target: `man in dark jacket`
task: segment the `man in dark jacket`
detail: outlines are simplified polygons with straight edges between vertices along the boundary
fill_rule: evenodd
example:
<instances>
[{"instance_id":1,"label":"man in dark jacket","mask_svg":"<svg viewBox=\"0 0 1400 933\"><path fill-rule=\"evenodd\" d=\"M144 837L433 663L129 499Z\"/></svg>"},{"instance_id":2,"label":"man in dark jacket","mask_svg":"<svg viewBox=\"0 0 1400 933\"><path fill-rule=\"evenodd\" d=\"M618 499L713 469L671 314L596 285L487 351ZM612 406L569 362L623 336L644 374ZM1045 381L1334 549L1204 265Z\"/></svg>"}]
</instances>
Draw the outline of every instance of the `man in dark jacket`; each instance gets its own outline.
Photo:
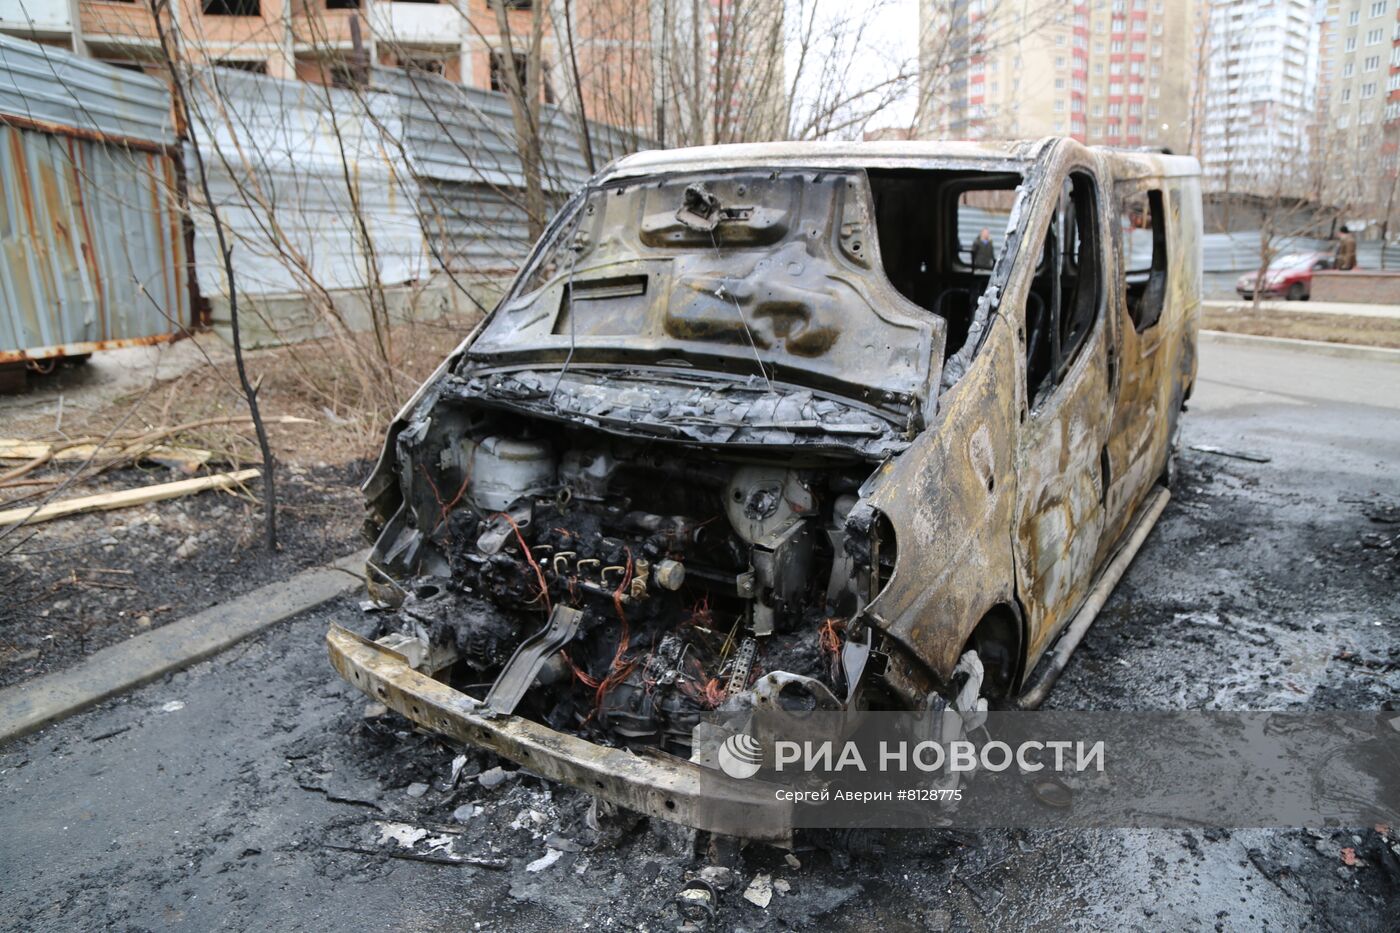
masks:
<instances>
[{"instance_id":1,"label":"man in dark jacket","mask_svg":"<svg viewBox=\"0 0 1400 933\"><path fill-rule=\"evenodd\" d=\"M971 250L972 266L974 270L990 270L995 264L995 253L989 230L983 227Z\"/></svg>"}]
</instances>

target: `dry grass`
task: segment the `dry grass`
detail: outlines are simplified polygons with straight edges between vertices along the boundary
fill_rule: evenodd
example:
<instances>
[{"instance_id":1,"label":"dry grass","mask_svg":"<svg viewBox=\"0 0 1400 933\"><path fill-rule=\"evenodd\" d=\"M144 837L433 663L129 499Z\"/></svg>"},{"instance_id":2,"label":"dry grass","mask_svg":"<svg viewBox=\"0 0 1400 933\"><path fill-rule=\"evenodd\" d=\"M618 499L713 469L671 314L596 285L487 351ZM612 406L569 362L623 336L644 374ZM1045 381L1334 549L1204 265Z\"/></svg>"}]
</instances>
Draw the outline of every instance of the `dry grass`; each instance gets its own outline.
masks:
<instances>
[{"instance_id":1,"label":"dry grass","mask_svg":"<svg viewBox=\"0 0 1400 933\"><path fill-rule=\"evenodd\" d=\"M1327 314L1298 311L1255 310L1249 307L1238 310L1227 310L1208 308L1202 310L1201 326L1206 329L1251 335L1320 341L1345 344L1400 348L1400 320L1373 316Z\"/></svg>"},{"instance_id":2,"label":"dry grass","mask_svg":"<svg viewBox=\"0 0 1400 933\"><path fill-rule=\"evenodd\" d=\"M392 336L396 356L374 373L348 362L355 349L370 353L374 339L368 335L321 340L246 353L250 379L257 385L263 415L269 422L281 415L305 419L312 423L267 424L274 455L285 465L304 468L340 465L375 455L394 412L470 328L473 321L460 319L399 325ZM129 437L176 425L235 420L248 414L231 358L202 363L180 375L148 382L88 410L71 412L56 433L52 415L14 419L4 432L7 436L34 442L63 442L78 438ZM164 444L190 446L215 452L210 469L233 469L261 460L250 422L202 424L161 440ZM25 484L0 490L0 501L28 498L77 469L75 464L54 464L62 469L25 477ZM99 456L85 473L91 475L103 461ZM349 338L363 343L353 350L344 345Z\"/></svg>"}]
</instances>

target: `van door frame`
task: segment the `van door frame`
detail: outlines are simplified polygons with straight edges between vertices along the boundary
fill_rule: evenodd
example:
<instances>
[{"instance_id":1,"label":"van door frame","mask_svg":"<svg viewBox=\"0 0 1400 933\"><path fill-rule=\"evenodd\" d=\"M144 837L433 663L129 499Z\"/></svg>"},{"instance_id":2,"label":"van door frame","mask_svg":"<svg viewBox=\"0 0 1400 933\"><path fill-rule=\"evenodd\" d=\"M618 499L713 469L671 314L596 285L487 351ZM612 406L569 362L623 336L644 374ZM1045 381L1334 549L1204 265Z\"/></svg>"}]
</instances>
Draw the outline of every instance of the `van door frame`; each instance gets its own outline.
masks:
<instances>
[{"instance_id":1,"label":"van door frame","mask_svg":"<svg viewBox=\"0 0 1400 933\"><path fill-rule=\"evenodd\" d=\"M1108 310L1113 290L1106 277L1114 273L1113 248L1107 240L1111 179L1101 161L1079 147L1067 147L1042 175L1040 209L1033 212L1011 278L1017 310L1019 345L1017 382L1021 419L1016 441L1017 503L1012 533L1018 596L1025 611L1027 630L1025 671L1031 668L1087 593L1098 567L1097 555L1103 525L1102 454L1110 422L1110 368L1116 337ZM1091 215L1097 226L1098 295L1093 321L1071 364L1038 407L1027 383L1027 303L1035 273L1058 210L1061 192L1073 176L1082 174L1089 180L1094 201ZM1058 370L1058 358L1050 362Z\"/></svg>"}]
</instances>

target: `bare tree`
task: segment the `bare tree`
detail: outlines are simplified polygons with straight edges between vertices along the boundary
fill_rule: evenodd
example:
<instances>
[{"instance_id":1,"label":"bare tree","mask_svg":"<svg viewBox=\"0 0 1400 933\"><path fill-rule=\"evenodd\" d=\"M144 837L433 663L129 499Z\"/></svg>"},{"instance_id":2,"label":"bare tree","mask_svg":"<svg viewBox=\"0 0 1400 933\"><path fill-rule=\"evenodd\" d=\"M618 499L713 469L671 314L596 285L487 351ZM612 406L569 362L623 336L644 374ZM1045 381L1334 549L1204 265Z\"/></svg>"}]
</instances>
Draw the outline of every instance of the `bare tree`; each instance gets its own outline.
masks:
<instances>
[{"instance_id":1,"label":"bare tree","mask_svg":"<svg viewBox=\"0 0 1400 933\"><path fill-rule=\"evenodd\" d=\"M238 309L238 297L230 242L217 204L211 194L208 175L195 135L196 131L187 95L189 67L179 32L169 28L168 0L148 0L162 55L162 60L170 80L174 105L189 137L200 188L215 231L224 272L228 282L232 341L238 378L252 420L263 461L264 543L268 550L275 550L277 543L277 508L274 458L258 405L257 390L249 380L243 354Z\"/></svg>"}]
</instances>

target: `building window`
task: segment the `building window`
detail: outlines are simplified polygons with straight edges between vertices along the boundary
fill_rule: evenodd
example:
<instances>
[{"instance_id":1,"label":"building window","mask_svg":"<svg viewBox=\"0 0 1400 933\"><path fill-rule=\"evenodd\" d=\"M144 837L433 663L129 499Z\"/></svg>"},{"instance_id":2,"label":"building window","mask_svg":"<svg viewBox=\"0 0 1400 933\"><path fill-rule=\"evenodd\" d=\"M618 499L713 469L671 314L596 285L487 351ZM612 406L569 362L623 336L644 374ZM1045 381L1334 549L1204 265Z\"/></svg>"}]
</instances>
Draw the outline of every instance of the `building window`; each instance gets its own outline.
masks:
<instances>
[{"instance_id":1,"label":"building window","mask_svg":"<svg viewBox=\"0 0 1400 933\"><path fill-rule=\"evenodd\" d=\"M1344 64L1342 71L1342 78L1348 78L1352 76L1354 72L1354 63L1349 61Z\"/></svg>"},{"instance_id":2,"label":"building window","mask_svg":"<svg viewBox=\"0 0 1400 933\"><path fill-rule=\"evenodd\" d=\"M1368 31L1366 37L1366 43L1368 46L1378 44L1382 41L1384 33L1382 29L1377 28Z\"/></svg>"},{"instance_id":3,"label":"building window","mask_svg":"<svg viewBox=\"0 0 1400 933\"><path fill-rule=\"evenodd\" d=\"M1378 0L1372 3L1370 9L1370 17L1376 17L1384 14L1387 6L1385 0Z\"/></svg>"},{"instance_id":4,"label":"building window","mask_svg":"<svg viewBox=\"0 0 1400 933\"><path fill-rule=\"evenodd\" d=\"M1375 55L1366 57L1364 65L1364 70L1369 72L1378 69L1380 64L1380 56Z\"/></svg>"},{"instance_id":5,"label":"building window","mask_svg":"<svg viewBox=\"0 0 1400 933\"><path fill-rule=\"evenodd\" d=\"M1065 109L1065 101L1062 99L1058 99L1055 101L1054 108L1055 112L1063 112Z\"/></svg>"},{"instance_id":6,"label":"building window","mask_svg":"<svg viewBox=\"0 0 1400 933\"><path fill-rule=\"evenodd\" d=\"M216 61L217 66L234 69L251 73L265 75L267 74L267 64L265 60L245 60L221 59Z\"/></svg>"},{"instance_id":7,"label":"building window","mask_svg":"<svg viewBox=\"0 0 1400 933\"><path fill-rule=\"evenodd\" d=\"M1056 78L1054 82L1055 88L1057 90L1063 90L1065 87L1065 78Z\"/></svg>"},{"instance_id":8,"label":"building window","mask_svg":"<svg viewBox=\"0 0 1400 933\"><path fill-rule=\"evenodd\" d=\"M1368 99L1375 96L1377 88L1377 84L1374 82L1367 82L1361 86L1360 95L1360 99Z\"/></svg>"},{"instance_id":9,"label":"building window","mask_svg":"<svg viewBox=\"0 0 1400 933\"><path fill-rule=\"evenodd\" d=\"M1357 39L1355 35L1347 37L1345 41L1345 51L1349 53L1355 51L1357 44Z\"/></svg>"},{"instance_id":10,"label":"building window","mask_svg":"<svg viewBox=\"0 0 1400 933\"><path fill-rule=\"evenodd\" d=\"M1064 68L1066 65L1066 58L1062 56L1055 57L1055 68Z\"/></svg>"},{"instance_id":11,"label":"building window","mask_svg":"<svg viewBox=\"0 0 1400 933\"><path fill-rule=\"evenodd\" d=\"M1350 101L1351 97L1351 89L1349 86L1342 89L1341 98L1342 102L1346 102Z\"/></svg>"},{"instance_id":12,"label":"building window","mask_svg":"<svg viewBox=\"0 0 1400 933\"><path fill-rule=\"evenodd\" d=\"M490 90L497 92L506 92L508 88L504 81L503 75L505 58L505 53L501 51L493 51L490 56ZM527 82L528 62L526 56L513 52L514 65L518 83L523 87Z\"/></svg>"},{"instance_id":13,"label":"building window","mask_svg":"<svg viewBox=\"0 0 1400 933\"><path fill-rule=\"evenodd\" d=\"M1348 19L1348 25L1353 26L1358 24L1360 15L1359 10L1354 10L1350 12Z\"/></svg>"},{"instance_id":14,"label":"building window","mask_svg":"<svg viewBox=\"0 0 1400 933\"><path fill-rule=\"evenodd\" d=\"M498 92L508 92L509 88L503 81L503 71L505 59L505 53L501 51L492 51L490 58L490 90ZM524 88L527 83L528 61L526 56L518 53L513 54L516 75L520 86ZM553 104L555 100L551 84L546 78L543 82L543 98L545 103ZM542 69L546 74L549 67L545 64Z\"/></svg>"},{"instance_id":15,"label":"building window","mask_svg":"<svg viewBox=\"0 0 1400 933\"><path fill-rule=\"evenodd\" d=\"M425 57L415 57L399 55L398 60L398 65L405 70L440 75L444 74L444 62L441 58Z\"/></svg>"},{"instance_id":16,"label":"building window","mask_svg":"<svg viewBox=\"0 0 1400 933\"><path fill-rule=\"evenodd\" d=\"M344 63L331 64L329 77L331 86L339 88L355 88L363 85L363 69Z\"/></svg>"},{"instance_id":17,"label":"building window","mask_svg":"<svg viewBox=\"0 0 1400 933\"><path fill-rule=\"evenodd\" d=\"M203 0L201 9L206 15L219 16L260 16L260 0Z\"/></svg>"}]
</instances>

